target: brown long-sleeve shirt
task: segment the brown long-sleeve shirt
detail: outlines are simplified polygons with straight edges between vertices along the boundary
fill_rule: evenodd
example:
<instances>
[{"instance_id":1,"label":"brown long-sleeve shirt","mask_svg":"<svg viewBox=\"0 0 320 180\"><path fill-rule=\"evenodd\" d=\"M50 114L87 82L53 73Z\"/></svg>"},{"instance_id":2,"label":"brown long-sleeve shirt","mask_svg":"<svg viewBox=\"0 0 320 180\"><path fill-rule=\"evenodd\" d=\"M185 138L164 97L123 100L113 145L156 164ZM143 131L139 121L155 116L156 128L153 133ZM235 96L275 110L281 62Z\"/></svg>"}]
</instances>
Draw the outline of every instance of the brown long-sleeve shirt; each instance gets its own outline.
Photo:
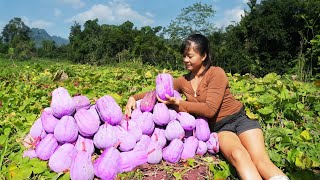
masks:
<instances>
[{"instance_id":1,"label":"brown long-sleeve shirt","mask_svg":"<svg viewBox=\"0 0 320 180\"><path fill-rule=\"evenodd\" d=\"M215 123L219 121L226 116L231 115L239 111L243 105L240 101L236 100L232 94L231 94L227 76L225 72L222 68L211 66L208 70L203 77L195 93L193 89L191 84L190 73L180 77L174 80L174 89L186 96L186 101L180 101L178 106L173 107L178 111L187 112L193 115L205 117L209 119L209 124L212 129ZM133 95L136 100L143 98L145 93Z\"/></svg>"}]
</instances>

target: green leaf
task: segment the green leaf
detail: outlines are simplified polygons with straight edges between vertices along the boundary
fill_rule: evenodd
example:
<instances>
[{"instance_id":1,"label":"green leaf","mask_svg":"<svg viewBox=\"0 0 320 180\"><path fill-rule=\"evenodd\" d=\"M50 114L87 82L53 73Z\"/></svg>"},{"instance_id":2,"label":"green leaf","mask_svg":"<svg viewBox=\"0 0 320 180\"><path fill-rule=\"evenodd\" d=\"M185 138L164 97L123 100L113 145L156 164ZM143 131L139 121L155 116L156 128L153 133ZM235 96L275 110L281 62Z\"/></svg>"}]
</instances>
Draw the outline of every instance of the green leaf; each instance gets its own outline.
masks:
<instances>
[{"instance_id":1,"label":"green leaf","mask_svg":"<svg viewBox=\"0 0 320 180\"><path fill-rule=\"evenodd\" d=\"M269 106L268 106L258 110L258 112L264 115L266 115L271 114L274 110L272 105L271 105Z\"/></svg>"},{"instance_id":2,"label":"green leaf","mask_svg":"<svg viewBox=\"0 0 320 180\"><path fill-rule=\"evenodd\" d=\"M301 132L300 136L303 140L308 141L312 139L309 132L306 130L305 130Z\"/></svg>"},{"instance_id":3,"label":"green leaf","mask_svg":"<svg viewBox=\"0 0 320 180\"><path fill-rule=\"evenodd\" d=\"M194 167L195 161L195 159L191 158L190 158L186 161L188 161L188 165L192 167Z\"/></svg>"},{"instance_id":4,"label":"green leaf","mask_svg":"<svg viewBox=\"0 0 320 180\"><path fill-rule=\"evenodd\" d=\"M10 136L9 135L11 131L11 128L5 128L4 131L4 135Z\"/></svg>"},{"instance_id":5,"label":"green leaf","mask_svg":"<svg viewBox=\"0 0 320 180\"><path fill-rule=\"evenodd\" d=\"M174 172L173 176L177 179L175 180L182 180L182 174L178 172Z\"/></svg>"},{"instance_id":6,"label":"green leaf","mask_svg":"<svg viewBox=\"0 0 320 180\"><path fill-rule=\"evenodd\" d=\"M299 102L296 104L298 109L304 109L305 106L303 106L305 105L300 102Z\"/></svg>"}]
</instances>

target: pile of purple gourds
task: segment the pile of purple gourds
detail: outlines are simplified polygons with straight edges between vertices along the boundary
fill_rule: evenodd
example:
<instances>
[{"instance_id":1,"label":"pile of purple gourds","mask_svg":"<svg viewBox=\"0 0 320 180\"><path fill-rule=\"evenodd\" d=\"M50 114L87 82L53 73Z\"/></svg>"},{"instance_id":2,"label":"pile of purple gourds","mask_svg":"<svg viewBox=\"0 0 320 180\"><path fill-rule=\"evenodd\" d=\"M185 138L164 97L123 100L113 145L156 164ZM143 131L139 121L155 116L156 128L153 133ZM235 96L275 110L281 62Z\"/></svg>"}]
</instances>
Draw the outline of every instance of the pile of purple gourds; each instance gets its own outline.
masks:
<instances>
[{"instance_id":1,"label":"pile of purple gourds","mask_svg":"<svg viewBox=\"0 0 320 180\"><path fill-rule=\"evenodd\" d=\"M127 118L122 112L121 108L111 96L107 95L100 98L92 105L87 97L82 95L72 97L65 88L59 87L52 92L52 100L50 106L44 109L41 114L39 119L33 124L28 135L24 140L24 144L28 149L25 150L23 156L48 161L48 165L51 170L57 173L70 171L71 179L93 179L96 177L103 179L114 179L118 173L127 172L132 170L136 167L145 163L154 164L158 164L163 160L172 163L177 163L180 159L184 160L192 158L196 155L203 155L207 152L214 154L219 151L219 145L217 133L211 133L206 118L195 117L188 113L184 112L177 113L175 110L168 108L165 104L157 102L156 95L165 100L165 94L181 99L180 95L177 91L173 90L173 79L171 75L163 72L156 77L156 89L147 93L144 98L136 102L136 109L133 110L131 118ZM92 155L100 156L93 160Z\"/></svg>"}]
</instances>

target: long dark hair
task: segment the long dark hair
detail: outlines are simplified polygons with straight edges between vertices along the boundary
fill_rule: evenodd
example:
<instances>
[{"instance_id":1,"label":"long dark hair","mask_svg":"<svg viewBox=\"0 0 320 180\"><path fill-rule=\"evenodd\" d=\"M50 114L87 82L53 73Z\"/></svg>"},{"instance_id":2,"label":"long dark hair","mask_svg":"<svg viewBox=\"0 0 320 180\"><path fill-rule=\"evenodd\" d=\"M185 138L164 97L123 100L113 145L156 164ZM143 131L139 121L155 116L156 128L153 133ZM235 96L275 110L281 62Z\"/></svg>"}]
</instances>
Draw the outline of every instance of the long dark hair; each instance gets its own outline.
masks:
<instances>
[{"instance_id":1,"label":"long dark hair","mask_svg":"<svg viewBox=\"0 0 320 180\"><path fill-rule=\"evenodd\" d=\"M205 66L205 70L199 75L204 75L209 68L213 65L211 54L210 52L209 41L204 35L198 34L193 34L189 36L183 41L183 42L180 49L180 53L184 56L187 54L191 47L191 45L192 41L195 45L195 49L194 50L202 56L206 55L206 59L203 62Z\"/></svg>"}]
</instances>

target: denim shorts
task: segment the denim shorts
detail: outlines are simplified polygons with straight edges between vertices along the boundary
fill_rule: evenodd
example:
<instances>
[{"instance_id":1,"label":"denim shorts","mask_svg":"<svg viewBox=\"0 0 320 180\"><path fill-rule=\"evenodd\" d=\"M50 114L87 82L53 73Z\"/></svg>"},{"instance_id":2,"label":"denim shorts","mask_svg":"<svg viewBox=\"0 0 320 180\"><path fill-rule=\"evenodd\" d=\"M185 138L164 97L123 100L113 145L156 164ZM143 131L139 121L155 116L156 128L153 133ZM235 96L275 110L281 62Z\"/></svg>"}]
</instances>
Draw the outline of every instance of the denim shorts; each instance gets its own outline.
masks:
<instances>
[{"instance_id":1,"label":"denim shorts","mask_svg":"<svg viewBox=\"0 0 320 180\"><path fill-rule=\"evenodd\" d=\"M236 133L237 135L241 134L241 133L251 129L261 128L261 127L258 120L251 120L246 114L244 110L244 107L242 107L240 111L232 115L228 116L224 118L220 121L215 123L214 129L214 132L229 131Z\"/></svg>"}]
</instances>

